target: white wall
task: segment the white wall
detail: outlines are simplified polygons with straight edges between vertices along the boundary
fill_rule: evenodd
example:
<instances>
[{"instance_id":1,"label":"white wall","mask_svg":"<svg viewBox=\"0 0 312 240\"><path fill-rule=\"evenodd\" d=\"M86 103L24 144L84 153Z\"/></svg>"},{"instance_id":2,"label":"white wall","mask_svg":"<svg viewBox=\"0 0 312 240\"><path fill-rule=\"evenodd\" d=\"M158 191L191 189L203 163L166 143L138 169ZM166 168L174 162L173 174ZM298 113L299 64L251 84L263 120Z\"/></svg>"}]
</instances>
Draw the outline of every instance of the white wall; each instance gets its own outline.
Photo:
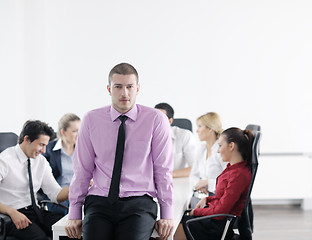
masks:
<instances>
[{"instance_id":1,"label":"white wall","mask_svg":"<svg viewBox=\"0 0 312 240\"><path fill-rule=\"evenodd\" d=\"M273 200L290 199L294 200L297 199L312 199L312 177L311 173L312 165L312 155L296 155L292 156L259 156L259 166L252 192L252 199L263 200L269 199Z\"/></svg>"},{"instance_id":2,"label":"white wall","mask_svg":"<svg viewBox=\"0 0 312 240\"><path fill-rule=\"evenodd\" d=\"M14 131L19 133L22 123L29 118L37 118L48 122L56 128L58 119L66 112L74 112L83 117L85 111L111 103L106 88L108 71L116 64L123 61L133 64L139 72L141 84L141 91L138 99L139 103L152 107L160 101L169 102L175 109L177 117L189 117L194 123L197 117L209 111L216 111L221 115L225 128L232 126L244 127L249 123L261 124L264 133L261 144L261 152L312 152L310 138L312 130L309 126L312 121L312 95L308 84L311 78L312 48L312 2L308 0L291 1L287 0L253 1L246 0L234 1L212 1L208 0L196 1L177 0L167 1L149 1L135 0L131 1L73 0L34 0L22 1L0 0L0 31L0 56L1 102L1 118L0 131ZM5 100L14 97L13 103Z\"/></svg>"},{"instance_id":3,"label":"white wall","mask_svg":"<svg viewBox=\"0 0 312 240\"><path fill-rule=\"evenodd\" d=\"M24 41L25 37L24 33L25 29L24 16L24 8L23 1L14 0L10 1L1 1L0 2L0 92L0 131L12 131L18 133L22 130L22 125L25 121L26 108L27 102L24 89L25 88L24 75L24 56L25 58L24 49Z\"/></svg>"}]
</instances>

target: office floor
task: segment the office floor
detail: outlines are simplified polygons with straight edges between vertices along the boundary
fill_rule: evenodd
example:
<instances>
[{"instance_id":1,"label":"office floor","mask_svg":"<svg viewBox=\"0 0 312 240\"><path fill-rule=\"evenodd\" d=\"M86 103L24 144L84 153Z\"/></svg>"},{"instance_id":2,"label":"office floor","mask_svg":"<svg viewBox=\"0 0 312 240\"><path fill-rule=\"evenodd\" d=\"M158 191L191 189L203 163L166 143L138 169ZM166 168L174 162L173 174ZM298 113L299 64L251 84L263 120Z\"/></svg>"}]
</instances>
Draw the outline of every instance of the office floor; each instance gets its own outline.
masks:
<instances>
[{"instance_id":1,"label":"office floor","mask_svg":"<svg viewBox=\"0 0 312 240\"><path fill-rule=\"evenodd\" d=\"M253 240L312 240L312 210L304 211L298 206L279 205L271 206L266 205L264 206L254 206L254 227Z\"/></svg>"}]
</instances>

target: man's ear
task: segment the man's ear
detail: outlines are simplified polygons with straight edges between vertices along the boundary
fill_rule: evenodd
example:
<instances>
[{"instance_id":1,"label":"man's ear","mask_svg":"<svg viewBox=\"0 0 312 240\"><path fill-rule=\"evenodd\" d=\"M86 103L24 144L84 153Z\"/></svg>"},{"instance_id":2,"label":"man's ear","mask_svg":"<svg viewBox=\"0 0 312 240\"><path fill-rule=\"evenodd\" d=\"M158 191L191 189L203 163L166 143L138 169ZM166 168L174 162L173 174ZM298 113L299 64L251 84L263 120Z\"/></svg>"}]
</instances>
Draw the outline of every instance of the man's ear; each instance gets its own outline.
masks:
<instances>
[{"instance_id":1,"label":"man's ear","mask_svg":"<svg viewBox=\"0 0 312 240\"><path fill-rule=\"evenodd\" d=\"M171 126L173 122L173 118L169 118L169 122Z\"/></svg>"},{"instance_id":2,"label":"man's ear","mask_svg":"<svg viewBox=\"0 0 312 240\"><path fill-rule=\"evenodd\" d=\"M137 90L136 95L138 95L140 88L140 84L137 84Z\"/></svg>"},{"instance_id":3,"label":"man's ear","mask_svg":"<svg viewBox=\"0 0 312 240\"><path fill-rule=\"evenodd\" d=\"M31 142L28 135L25 135L23 139L24 142L27 143L25 142L31 143Z\"/></svg>"},{"instance_id":4,"label":"man's ear","mask_svg":"<svg viewBox=\"0 0 312 240\"><path fill-rule=\"evenodd\" d=\"M111 89L110 85L107 85L107 89L110 95L111 95Z\"/></svg>"}]
</instances>

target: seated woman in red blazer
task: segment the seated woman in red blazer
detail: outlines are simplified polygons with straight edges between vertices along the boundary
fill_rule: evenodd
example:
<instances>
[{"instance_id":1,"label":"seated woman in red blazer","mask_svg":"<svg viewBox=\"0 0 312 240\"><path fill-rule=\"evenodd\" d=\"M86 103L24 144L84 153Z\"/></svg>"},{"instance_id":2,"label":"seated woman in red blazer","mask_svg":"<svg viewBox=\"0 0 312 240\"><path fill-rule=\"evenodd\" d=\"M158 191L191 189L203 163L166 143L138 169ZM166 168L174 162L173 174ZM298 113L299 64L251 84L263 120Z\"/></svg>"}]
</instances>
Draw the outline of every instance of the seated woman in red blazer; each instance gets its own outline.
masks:
<instances>
[{"instance_id":1,"label":"seated woman in red blazer","mask_svg":"<svg viewBox=\"0 0 312 240\"><path fill-rule=\"evenodd\" d=\"M242 130L238 128L230 128L224 131L223 131L219 139L219 148L218 150L224 162L228 162L226 169L220 174L217 180L216 191L215 196L210 196L201 200L191 212L183 217L182 221L177 230L174 237L175 240L190 239L190 237L185 235L183 230L186 221L193 218L215 214L227 213L240 216L243 210L247 196L251 180L250 161L251 163L251 152L253 140L253 133L249 130ZM221 217L217 218L204 220L200 222L191 223L189 227L192 234L196 240L205 239L220 239L223 231L226 220Z\"/></svg>"}]
</instances>

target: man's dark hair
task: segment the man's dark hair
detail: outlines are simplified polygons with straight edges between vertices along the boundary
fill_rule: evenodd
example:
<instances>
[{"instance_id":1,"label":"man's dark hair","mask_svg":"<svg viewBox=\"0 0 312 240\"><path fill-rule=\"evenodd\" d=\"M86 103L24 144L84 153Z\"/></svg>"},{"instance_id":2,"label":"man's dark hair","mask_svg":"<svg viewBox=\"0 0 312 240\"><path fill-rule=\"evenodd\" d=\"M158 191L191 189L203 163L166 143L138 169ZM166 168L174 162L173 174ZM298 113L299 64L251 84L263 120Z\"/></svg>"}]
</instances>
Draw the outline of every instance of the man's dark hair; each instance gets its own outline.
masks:
<instances>
[{"instance_id":1,"label":"man's dark hair","mask_svg":"<svg viewBox=\"0 0 312 240\"><path fill-rule=\"evenodd\" d=\"M166 111L166 114L168 118L169 119L174 117L174 111L172 107L167 103L160 103L156 105L155 106L156 109L161 109Z\"/></svg>"},{"instance_id":2,"label":"man's dark hair","mask_svg":"<svg viewBox=\"0 0 312 240\"><path fill-rule=\"evenodd\" d=\"M45 123L38 120L28 120L24 125L19 137L18 142L20 144L24 141L24 137L27 136L31 142L39 138L39 135L45 135L50 137L50 139L53 139L55 137L55 133L52 127L48 126L49 125Z\"/></svg>"}]
</instances>

